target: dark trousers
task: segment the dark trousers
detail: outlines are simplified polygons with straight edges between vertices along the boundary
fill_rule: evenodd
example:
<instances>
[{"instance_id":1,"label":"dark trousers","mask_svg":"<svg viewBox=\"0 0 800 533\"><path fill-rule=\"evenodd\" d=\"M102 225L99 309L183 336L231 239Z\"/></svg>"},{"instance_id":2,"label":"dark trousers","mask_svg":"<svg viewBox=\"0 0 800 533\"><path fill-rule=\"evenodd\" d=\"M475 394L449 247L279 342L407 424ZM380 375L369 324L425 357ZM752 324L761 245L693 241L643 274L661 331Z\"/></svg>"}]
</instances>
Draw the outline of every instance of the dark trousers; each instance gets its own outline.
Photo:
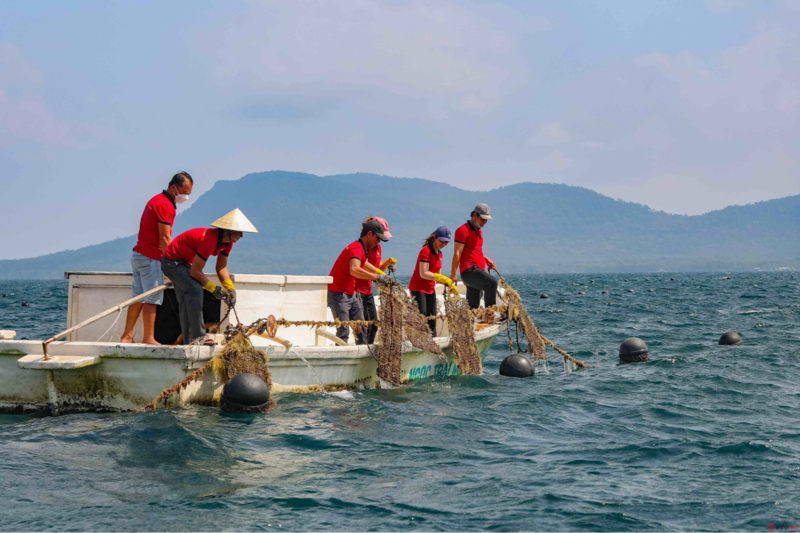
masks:
<instances>
[{"instance_id":1,"label":"dark trousers","mask_svg":"<svg viewBox=\"0 0 800 533\"><path fill-rule=\"evenodd\" d=\"M191 277L189 267L181 260L172 260L162 257L161 262L162 273L173 282L175 292L179 305L179 317L184 344L190 344L193 340L206 334L203 319L203 309L204 289L197 280Z\"/></svg>"},{"instance_id":2,"label":"dark trousers","mask_svg":"<svg viewBox=\"0 0 800 533\"><path fill-rule=\"evenodd\" d=\"M426 317L436 315L436 293L429 294L417 291L410 291L410 293L422 315ZM432 336L436 337L436 319L428 320L428 324L431 331Z\"/></svg>"},{"instance_id":3,"label":"dark trousers","mask_svg":"<svg viewBox=\"0 0 800 533\"><path fill-rule=\"evenodd\" d=\"M373 294L356 293L361 300L363 310L364 320L377 320L378 318L375 300ZM377 333L377 326L373 325L368 325L366 332L366 344L373 344Z\"/></svg>"},{"instance_id":4,"label":"dark trousers","mask_svg":"<svg viewBox=\"0 0 800 533\"><path fill-rule=\"evenodd\" d=\"M461 273L461 278L467 288L466 298L470 308L475 309L480 308L480 301L482 293L486 308L496 305L496 299L498 284L498 280L486 271L476 266L474 266Z\"/></svg>"},{"instance_id":5,"label":"dark trousers","mask_svg":"<svg viewBox=\"0 0 800 533\"><path fill-rule=\"evenodd\" d=\"M364 320L364 315L360 298L356 296L357 293L350 295L343 293L328 291L327 296L327 303L332 312L333 317L341 321ZM349 326L342 326L337 328L336 335L346 343L349 338ZM357 344L366 344L366 340L362 328L362 333L356 336Z\"/></svg>"}]
</instances>

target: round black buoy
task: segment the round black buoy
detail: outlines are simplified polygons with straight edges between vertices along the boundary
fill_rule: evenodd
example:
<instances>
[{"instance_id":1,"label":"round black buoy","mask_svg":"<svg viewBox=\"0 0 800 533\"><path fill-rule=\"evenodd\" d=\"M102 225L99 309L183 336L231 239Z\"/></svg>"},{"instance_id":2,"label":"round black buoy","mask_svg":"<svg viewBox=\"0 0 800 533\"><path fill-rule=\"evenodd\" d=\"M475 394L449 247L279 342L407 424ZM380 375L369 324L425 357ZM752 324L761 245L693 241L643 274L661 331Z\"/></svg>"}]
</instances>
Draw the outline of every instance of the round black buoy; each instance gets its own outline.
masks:
<instances>
[{"instance_id":1,"label":"round black buoy","mask_svg":"<svg viewBox=\"0 0 800 533\"><path fill-rule=\"evenodd\" d=\"M546 294L541 294L540 297L540 299L547 299L550 297Z\"/></svg>"},{"instance_id":2,"label":"round black buoy","mask_svg":"<svg viewBox=\"0 0 800 533\"><path fill-rule=\"evenodd\" d=\"M647 291L652 293L656 291L653 289L647 289L649 290Z\"/></svg>"},{"instance_id":3,"label":"round black buoy","mask_svg":"<svg viewBox=\"0 0 800 533\"><path fill-rule=\"evenodd\" d=\"M270 401L270 392L265 382L259 377L253 374L247 373L241 373L233 377L225 384L220 401L220 408L224 411L231 413L257 413L264 412L268 409Z\"/></svg>"},{"instance_id":4,"label":"round black buoy","mask_svg":"<svg viewBox=\"0 0 800 533\"><path fill-rule=\"evenodd\" d=\"M526 378L534 376L534 368L533 364L528 357L520 354L511 354L502 361L499 370L500 375L508 377Z\"/></svg>"},{"instance_id":5,"label":"round black buoy","mask_svg":"<svg viewBox=\"0 0 800 533\"><path fill-rule=\"evenodd\" d=\"M594 283L594 280L590 280L590 283Z\"/></svg>"},{"instance_id":6,"label":"round black buoy","mask_svg":"<svg viewBox=\"0 0 800 533\"><path fill-rule=\"evenodd\" d=\"M606 290L604 290L600 292L602 293L600 294L608 294L610 293Z\"/></svg>"},{"instance_id":7,"label":"round black buoy","mask_svg":"<svg viewBox=\"0 0 800 533\"><path fill-rule=\"evenodd\" d=\"M624 282L628 282L629 280L628 279L624 279Z\"/></svg>"},{"instance_id":8,"label":"round black buoy","mask_svg":"<svg viewBox=\"0 0 800 533\"><path fill-rule=\"evenodd\" d=\"M636 337L632 337L625 340L621 345L619 351L619 358L624 363L644 362L649 360L648 347L644 341Z\"/></svg>"},{"instance_id":9,"label":"round black buoy","mask_svg":"<svg viewBox=\"0 0 800 533\"><path fill-rule=\"evenodd\" d=\"M674 281L674 278L670 278L670 281Z\"/></svg>"},{"instance_id":10,"label":"round black buoy","mask_svg":"<svg viewBox=\"0 0 800 533\"><path fill-rule=\"evenodd\" d=\"M584 295L586 294L585 291L580 291L576 294L579 295Z\"/></svg>"},{"instance_id":11,"label":"round black buoy","mask_svg":"<svg viewBox=\"0 0 800 533\"><path fill-rule=\"evenodd\" d=\"M626 292L631 293L635 293L635 290L631 289L627 289L629 290Z\"/></svg>"},{"instance_id":12,"label":"round black buoy","mask_svg":"<svg viewBox=\"0 0 800 533\"><path fill-rule=\"evenodd\" d=\"M740 346L744 344L741 338L737 333L733 332L725 332L720 338L718 343L719 345L734 346Z\"/></svg>"},{"instance_id":13,"label":"round black buoy","mask_svg":"<svg viewBox=\"0 0 800 533\"><path fill-rule=\"evenodd\" d=\"M5 298L9 295L6 294L3 294L2 297Z\"/></svg>"},{"instance_id":14,"label":"round black buoy","mask_svg":"<svg viewBox=\"0 0 800 533\"><path fill-rule=\"evenodd\" d=\"M21 305L23 307L30 307L30 304L26 301L24 302L22 302Z\"/></svg>"}]
</instances>

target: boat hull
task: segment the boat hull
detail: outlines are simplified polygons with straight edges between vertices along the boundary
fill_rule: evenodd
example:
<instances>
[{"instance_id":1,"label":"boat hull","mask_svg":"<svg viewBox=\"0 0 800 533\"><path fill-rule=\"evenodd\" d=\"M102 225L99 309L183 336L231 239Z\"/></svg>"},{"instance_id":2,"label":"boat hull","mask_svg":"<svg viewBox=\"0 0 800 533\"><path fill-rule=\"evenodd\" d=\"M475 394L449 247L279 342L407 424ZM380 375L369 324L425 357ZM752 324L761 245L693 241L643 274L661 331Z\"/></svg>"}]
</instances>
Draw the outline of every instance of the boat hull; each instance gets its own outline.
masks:
<instances>
[{"instance_id":1,"label":"boat hull","mask_svg":"<svg viewBox=\"0 0 800 533\"><path fill-rule=\"evenodd\" d=\"M62 413L75 412L132 410L141 407L209 361L222 347L176 346L150 346L139 344L76 342L52 343L49 354L56 360L91 355L91 363L77 368L30 368L22 368L20 359L42 354L41 341L0 340L0 413L55 412ZM378 345L364 346L314 346L289 349L277 346L261 346L270 358L269 367L273 380L273 392L318 392L323 385L326 391L382 387L377 372ZM403 382L439 376L457 375L458 371L449 338L436 338L445 353L445 358L415 348L404 342L401 372ZM207 372L172 399L170 406L185 404L209 405L218 402L223 386L211 372ZM507 328L505 323L478 326L475 334L477 346L483 359L497 335ZM313 369L306 364L300 356L306 359Z\"/></svg>"}]
</instances>

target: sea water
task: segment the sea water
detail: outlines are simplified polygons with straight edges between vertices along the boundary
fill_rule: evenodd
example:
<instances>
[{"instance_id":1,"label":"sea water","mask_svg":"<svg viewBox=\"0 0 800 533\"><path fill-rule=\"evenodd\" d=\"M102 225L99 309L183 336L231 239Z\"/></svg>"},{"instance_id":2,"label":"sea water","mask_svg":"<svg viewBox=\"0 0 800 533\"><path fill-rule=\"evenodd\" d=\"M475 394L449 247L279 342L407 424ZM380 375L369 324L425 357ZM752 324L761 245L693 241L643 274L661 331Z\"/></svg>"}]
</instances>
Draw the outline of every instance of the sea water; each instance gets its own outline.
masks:
<instances>
[{"instance_id":1,"label":"sea water","mask_svg":"<svg viewBox=\"0 0 800 533\"><path fill-rule=\"evenodd\" d=\"M499 377L498 366L508 349L506 335L498 337L485 360L485 375L425 379L391 390L356 391L349 394L277 394L277 405L265 415L228 415L207 406L144 413L92 414L37 418L0 415L0 530L607 530L764 530L800 524L800 385L800 275L784 273L740 273L511 276L508 281L521 292L533 319L549 339L592 367L565 373L559 356L551 350L549 370L527 380ZM0 292L15 295L0 299L0 329L15 329L23 338L45 338L65 326L66 282L0 282ZM650 347L649 363L619 365L617 349L628 336L641 337ZM726 330L741 333L744 347L721 347L716 341Z\"/></svg>"}]
</instances>

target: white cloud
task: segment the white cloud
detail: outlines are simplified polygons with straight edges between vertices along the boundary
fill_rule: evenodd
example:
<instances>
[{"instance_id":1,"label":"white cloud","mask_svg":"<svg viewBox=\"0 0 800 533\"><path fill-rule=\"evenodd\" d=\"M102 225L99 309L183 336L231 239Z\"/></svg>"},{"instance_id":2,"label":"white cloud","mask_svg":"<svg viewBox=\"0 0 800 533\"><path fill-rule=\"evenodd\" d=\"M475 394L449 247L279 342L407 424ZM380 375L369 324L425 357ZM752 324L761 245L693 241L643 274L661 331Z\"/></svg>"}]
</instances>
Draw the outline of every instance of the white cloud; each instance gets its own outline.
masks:
<instances>
[{"instance_id":1,"label":"white cloud","mask_svg":"<svg viewBox=\"0 0 800 533\"><path fill-rule=\"evenodd\" d=\"M543 146L559 144L567 142L572 138L567 131L565 131L559 122L552 122L542 126L538 133L528 140L528 144L532 146Z\"/></svg>"},{"instance_id":2,"label":"white cloud","mask_svg":"<svg viewBox=\"0 0 800 533\"><path fill-rule=\"evenodd\" d=\"M534 163L534 169L538 171L546 173L551 172L557 172L565 170L573 166L573 161L563 155L561 151L556 149L545 157L539 160Z\"/></svg>"},{"instance_id":3,"label":"white cloud","mask_svg":"<svg viewBox=\"0 0 800 533\"><path fill-rule=\"evenodd\" d=\"M256 3L247 15L226 23L221 40L213 42L209 53L215 62L214 74L232 87L260 93L265 96L288 94L299 95L309 100L325 99L343 102L380 101L386 114L413 112L422 115L431 102L452 112L481 115L502 104L504 97L522 86L527 79L527 68L515 39L479 16L449 2L416 1L388 4L374 0L354 0L340 3L320 1L277 3ZM401 100L406 102L399 111L395 106ZM536 19L536 25L543 26L545 21Z\"/></svg>"}]
</instances>

